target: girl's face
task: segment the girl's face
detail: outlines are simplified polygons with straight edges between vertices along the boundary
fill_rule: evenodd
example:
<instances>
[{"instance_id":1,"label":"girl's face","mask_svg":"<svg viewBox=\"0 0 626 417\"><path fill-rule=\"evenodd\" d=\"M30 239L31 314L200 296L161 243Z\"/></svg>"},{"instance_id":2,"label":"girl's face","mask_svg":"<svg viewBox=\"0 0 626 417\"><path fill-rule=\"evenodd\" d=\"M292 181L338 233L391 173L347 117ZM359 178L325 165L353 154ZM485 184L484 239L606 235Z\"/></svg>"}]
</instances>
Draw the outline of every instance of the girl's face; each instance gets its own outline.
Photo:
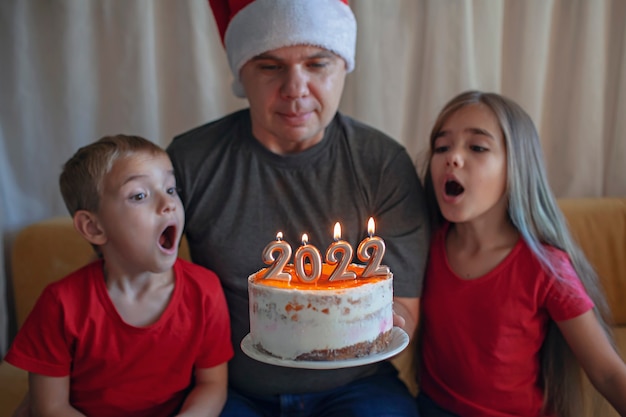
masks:
<instances>
[{"instance_id":1,"label":"girl's face","mask_svg":"<svg viewBox=\"0 0 626 417\"><path fill-rule=\"evenodd\" d=\"M490 221L498 221L507 215L507 151L503 134L495 114L485 104L477 103L462 107L447 118L435 138L431 160L430 172L437 201L442 214L448 221L456 223L470 222L483 219Z\"/></svg>"}]
</instances>

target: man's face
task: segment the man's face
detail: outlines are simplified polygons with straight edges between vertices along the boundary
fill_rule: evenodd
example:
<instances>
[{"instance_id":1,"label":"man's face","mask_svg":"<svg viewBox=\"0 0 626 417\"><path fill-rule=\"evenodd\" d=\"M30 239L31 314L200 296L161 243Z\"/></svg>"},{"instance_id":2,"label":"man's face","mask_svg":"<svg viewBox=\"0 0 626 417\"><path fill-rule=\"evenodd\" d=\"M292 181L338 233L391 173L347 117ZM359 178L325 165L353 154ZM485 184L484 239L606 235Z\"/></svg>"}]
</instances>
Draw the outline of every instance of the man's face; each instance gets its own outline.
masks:
<instances>
[{"instance_id":1,"label":"man's face","mask_svg":"<svg viewBox=\"0 0 626 417\"><path fill-rule=\"evenodd\" d=\"M268 51L248 61L241 69L240 77L249 101L254 136L271 151L278 154L287 154L300 152L320 142L325 130L337 111L344 85L346 70L345 60L327 50L316 46L296 45Z\"/></svg>"}]
</instances>

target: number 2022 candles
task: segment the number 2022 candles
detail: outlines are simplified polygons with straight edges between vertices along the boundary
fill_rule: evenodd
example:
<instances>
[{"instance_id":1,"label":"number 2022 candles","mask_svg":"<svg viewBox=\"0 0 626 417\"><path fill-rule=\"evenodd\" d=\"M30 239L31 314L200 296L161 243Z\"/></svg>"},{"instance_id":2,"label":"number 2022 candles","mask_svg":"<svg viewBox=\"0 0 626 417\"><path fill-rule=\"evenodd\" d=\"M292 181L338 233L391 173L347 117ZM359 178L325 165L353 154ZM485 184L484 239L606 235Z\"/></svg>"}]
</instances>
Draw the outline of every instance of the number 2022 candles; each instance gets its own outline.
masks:
<instances>
[{"instance_id":1,"label":"number 2022 candles","mask_svg":"<svg viewBox=\"0 0 626 417\"><path fill-rule=\"evenodd\" d=\"M368 222L368 236L358 245L357 256L359 260L367 263L361 276L365 278L379 276L386 276L389 272L389 268L380 265L385 252L385 243L380 237L374 236L375 230L374 219L370 218ZM326 254L327 264L335 267L329 277L328 281L352 280L357 278L356 272L347 270L353 256L353 249L347 241L341 240L341 224L336 223L334 229L334 240L327 249ZM308 236L303 233L302 244L296 251L294 258L294 266L296 278L301 282L313 284L320 279L322 271L322 261L320 251L308 242ZM283 270L291 258L292 250L290 245L283 240L282 232L278 232L276 240L269 243L263 250L263 261L269 266L263 278L285 281L289 281L293 277Z\"/></svg>"}]
</instances>

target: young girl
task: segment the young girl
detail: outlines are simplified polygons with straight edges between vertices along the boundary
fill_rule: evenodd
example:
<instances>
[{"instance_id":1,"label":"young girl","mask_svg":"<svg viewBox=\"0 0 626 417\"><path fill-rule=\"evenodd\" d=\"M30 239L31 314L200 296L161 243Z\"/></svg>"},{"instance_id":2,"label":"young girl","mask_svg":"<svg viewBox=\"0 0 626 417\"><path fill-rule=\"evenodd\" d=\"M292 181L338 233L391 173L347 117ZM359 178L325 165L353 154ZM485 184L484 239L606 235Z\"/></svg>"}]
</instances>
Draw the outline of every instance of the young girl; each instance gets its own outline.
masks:
<instances>
[{"instance_id":1,"label":"young girl","mask_svg":"<svg viewBox=\"0 0 626 417\"><path fill-rule=\"evenodd\" d=\"M570 235L547 181L537 132L529 116L514 102L497 94L469 91L454 97L441 112L430 135L430 155L425 178L425 188L435 227L422 301L423 312L419 407L422 417L441 416L485 417L526 416L573 416L580 411L580 365L591 381L622 416L626 416L626 366L614 349L601 311L607 311L596 274Z\"/></svg>"}]
</instances>

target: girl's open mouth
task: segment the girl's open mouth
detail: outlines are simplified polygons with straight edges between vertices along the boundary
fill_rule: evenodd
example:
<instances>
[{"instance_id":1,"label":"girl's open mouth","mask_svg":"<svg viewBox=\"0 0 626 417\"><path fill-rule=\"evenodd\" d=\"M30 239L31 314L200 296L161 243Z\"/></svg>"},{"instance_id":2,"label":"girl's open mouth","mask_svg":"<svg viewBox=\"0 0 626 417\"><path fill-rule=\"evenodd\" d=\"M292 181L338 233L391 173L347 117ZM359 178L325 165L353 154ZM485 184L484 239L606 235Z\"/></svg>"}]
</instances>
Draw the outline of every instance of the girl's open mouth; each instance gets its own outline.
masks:
<instances>
[{"instance_id":1,"label":"girl's open mouth","mask_svg":"<svg viewBox=\"0 0 626 417\"><path fill-rule=\"evenodd\" d=\"M445 194L449 196L457 196L463 193L464 192L464 188L461 184L454 180L450 180L445 182Z\"/></svg>"}]
</instances>

